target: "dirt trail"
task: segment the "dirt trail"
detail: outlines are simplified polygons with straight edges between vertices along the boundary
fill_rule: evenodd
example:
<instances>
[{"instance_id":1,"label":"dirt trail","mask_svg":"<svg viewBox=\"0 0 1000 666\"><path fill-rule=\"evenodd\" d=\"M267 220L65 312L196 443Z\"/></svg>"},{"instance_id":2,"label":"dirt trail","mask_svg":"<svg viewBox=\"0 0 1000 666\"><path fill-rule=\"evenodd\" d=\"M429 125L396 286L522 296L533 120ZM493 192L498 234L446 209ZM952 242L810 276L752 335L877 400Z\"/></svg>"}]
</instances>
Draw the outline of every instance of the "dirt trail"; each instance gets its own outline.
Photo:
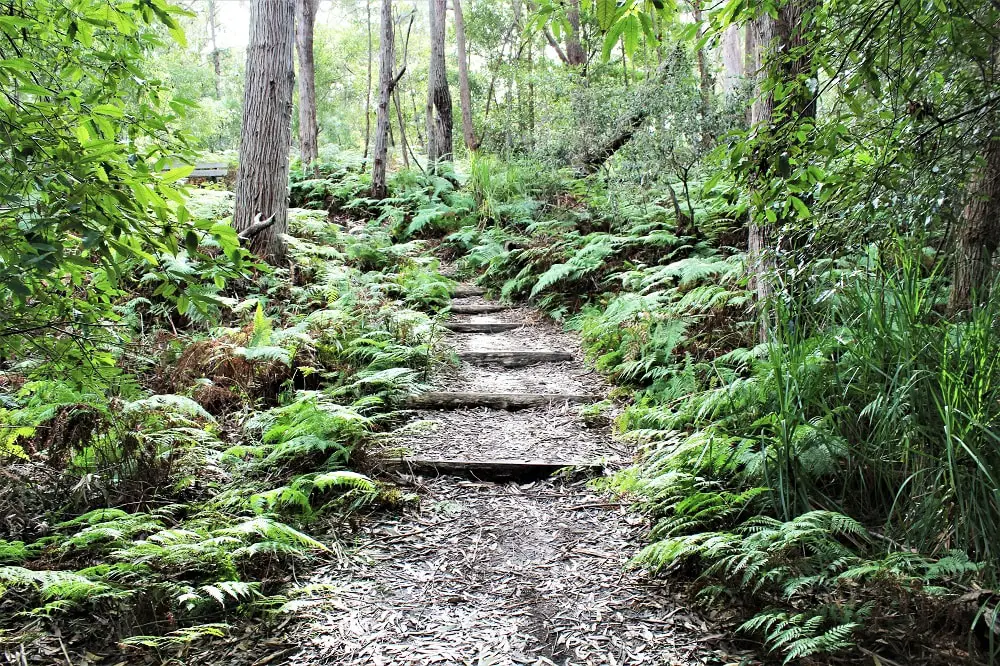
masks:
<instances>
[{"instance_id":1,"label":"dirt trail","mask_svg":"<svg viewBox=\"0 0 1000 666\"><path fill-rule=\"evenodd\" d=\"M523 664L723 664L728 661L709 647L711 627L685 608L670 590L623 566L640 545L644 521L610 498L590 490L585 479L562 478L498 482L458 477L422 477L404 474L403 478L421 498L418 506L397 517L383 517L365 527L355 552L341 563L320 569L307 583L331 587L304 611L310 619L299 626L294 640L302 647L289 664L473 664L484 666ZM393 443L407 449L411 457L605 462L611 469L626 463L631 453L611 439L607 424L585 424L578 406L554 404L547 408L508 412L481 408L417 412ZM452 321L518 321L525 327L496 334L452 334L455 350L560 350L574 353L575 361L518 368L462 366L435 379L435 391L602 394L607 387L581 363L578 341L529 310L512 309L486 315L453 315ZM483 299L473 296L454 303L485 304Z\"/></svg>"}]
</instances>

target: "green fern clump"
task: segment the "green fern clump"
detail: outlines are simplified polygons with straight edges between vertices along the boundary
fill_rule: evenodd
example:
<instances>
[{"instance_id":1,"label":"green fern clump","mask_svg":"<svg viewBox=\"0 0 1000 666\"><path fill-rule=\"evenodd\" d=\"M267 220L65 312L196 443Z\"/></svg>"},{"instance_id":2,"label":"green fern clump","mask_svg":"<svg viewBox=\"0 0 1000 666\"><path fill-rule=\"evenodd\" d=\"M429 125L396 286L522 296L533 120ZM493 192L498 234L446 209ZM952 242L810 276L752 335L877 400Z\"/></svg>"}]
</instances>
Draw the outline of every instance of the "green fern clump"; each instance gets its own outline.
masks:
<instances>
[{"instance_id":1,"label":"green fern clump","mask_svg":"<svg viewBox=\"0 0 1000 666\"><path fill-rule=\"evenodd\" d=\"M532 297L562 281L579 280L601 269L604 265L604 260L615 252L617 239L607 235L600 235L593 238L573 254L566 262L554 264L546 271L540 275L529 293Z\"/></svg>"},{"instance_id":2,"label":"green fern clump","mask_svg":"<svg viewBox=\"0 0 1000 666\"><path fill-rule=\"evenodd\" d=\"M850 622L838 621L838 612L826 613L820 612L790 613L782 611L760 613L740 626L739 631L761 635L770 651L785 655L784 663L789 664L806 657L822 654L827 655L853 648L855 644L853 633L862 626L859 622Z\"/></svg>"},{"instance_id":3,"label":"green fern clump","mask_svg":"<svg viewBox=\"0 0 1000 666\"><path fill-rule=\"evenodd\" d=\"M431 311L443 309L450 301L455 285L454 281L440 274L437 269L439 265L437 261L414 262L403 267L394 277L394 281L398 286L399 292L407 306L426 309Z\"/></svg>"},{"instance_id":4,"label":"green fern clump","mask_svg":"<svg viewBox=\"0 0 1000 666\"><path fill-rule=\"evenodd\" d=\"M262 467L271 469L275 466L297 469L305 466L314 467L319 465L342 466L348 464L353 448L363 442L370 431L371 421L355 409L337 404L319 392L302 392L292 404L274 409L257 417L256 421L265 424L260 444L252 446L241 446L230 449L226 454L231 461L241 460L248 455L259 462Z\"/></svg>"},{"instance_id":5,"label":"green fern clump","mask_svg":"<svg viewBox=\"0 0 1000 666\"><path fill-rule=\"evenodd\" d=\"M355 510L373 502L379 493L379 489L375 482L361 474L346 469L298 476L289 484L251 495L246 504L255 511L264 514L274 513L295 516L304 522L308 522L332 507ZM323 505L316 507L319 500L325 501Z\"/></svg>"}]
</instances>

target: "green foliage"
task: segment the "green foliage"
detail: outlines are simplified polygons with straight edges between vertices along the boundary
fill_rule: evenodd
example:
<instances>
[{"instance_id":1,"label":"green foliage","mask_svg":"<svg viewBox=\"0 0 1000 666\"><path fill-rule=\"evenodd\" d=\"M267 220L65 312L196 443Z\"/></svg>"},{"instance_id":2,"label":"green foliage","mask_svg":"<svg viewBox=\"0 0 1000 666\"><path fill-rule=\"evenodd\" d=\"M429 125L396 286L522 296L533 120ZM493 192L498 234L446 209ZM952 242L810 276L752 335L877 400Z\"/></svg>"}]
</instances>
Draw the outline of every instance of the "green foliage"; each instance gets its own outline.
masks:
<instances>
[{"instance_id":1,"label":"green foliage","mask_svg":"<svg viewBox=\"0 0 1000 666\"><path fill-rule=\"evenodd\" d=\"M9 154L0 173L4 200L0 210L0 297L6 305L0 333L0 354L6 357L40 352L63 361L59 371L83 383L113 365L113 346L121 342L121 332L108 324L117 318L111 304L122 296L123 283L135 271L154 271L166 280L157 293L183 310L214 302L212 294L196 287L206 280L187 271L194 260L204 269L214 267L207 282L218 284L238 272L242 257L233 230L191 219L175 183L191 169L177 164L187 157L183 141L171 131L190 104L182 99L169 99L161 82L144 75L144 60L153 48L163 47L162 32L183 45L178 19L182 11L158 0L138 6L111 6L99 1L75 3L71 11L60 1L34 0L11 11L0 25L6 40L0 50L0 78L9 94L0 103ZM202 238L211 239L223 252L220 260L199 251Z\"/></svg>"}]
</instances>

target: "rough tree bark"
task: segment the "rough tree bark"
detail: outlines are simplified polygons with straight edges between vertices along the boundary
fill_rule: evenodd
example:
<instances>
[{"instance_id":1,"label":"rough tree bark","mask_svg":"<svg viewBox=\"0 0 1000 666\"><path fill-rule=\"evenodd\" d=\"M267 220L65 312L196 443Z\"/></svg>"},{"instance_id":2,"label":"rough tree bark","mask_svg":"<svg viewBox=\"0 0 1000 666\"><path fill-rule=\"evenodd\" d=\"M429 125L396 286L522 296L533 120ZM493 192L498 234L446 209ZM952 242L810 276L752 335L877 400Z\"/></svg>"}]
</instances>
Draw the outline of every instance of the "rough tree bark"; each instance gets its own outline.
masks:
<instances>
[{"instance_id":1,"label":"rough tree bark","mask_svg":"<svg viewBox=\"0 0 1000 666\"><path fill-rule=\"evenodd\" d=\"M477 150L478 143L473 126L471 92L469 78L468 56L466 45L463 14L461 0L453 0L459 72L459 78L461 113L463 135L466 147L471 152Z\"/></svg>"},{"instance_id":2,"label":"rough tree bark","mask_svg":"<svg viewBox=\"0 0 1000 666\"><path fill-rule=\"evenodd\" d=\"M372 178L372 197L378 199L386 198L387 193L387 172L388 138L390 126L390 102L395 82L394 70L395 68L394 31L391 0L382 0L380 31L379 72L379 93L377 105L376 128L373 155Z\"/></svg>"},{"instance_id":3,"label":"rough tree bark","mask_svg":"<svg viewBox=\"0 0 1000 666\"><path fill-rule=\"evenodd\" d=\"M318 132L315 87L314 43L314 26L319 0L296 0L296 42L299 66L299 131L300 157L304 168L309 168L318 158Z\"/></svg>"},{"instance_id":4,"label":"rough tree bark","mask_svg":"<svg viewBox=\"0 0 1000 666\"><path fill-rule=\"evenodd\" d=\"M812 0L789 0L779 8L776 17L764 12L747 26L750 71L754 77L754 99L750 111L750 125L755 135L758 147L758 163L750 178L752 187L754 182L766 182L783 150L769 143L774 140L785 141L785 128L815 114L815 108L811 93L800 85L798 90L790 91L779 113L773 93L766 86L768 78L788 82L797 81L800 74L813 66L811 60L805 53L805 28L803 16ZM771 279L775 266L776 225L764 223L761 215L754 215L748 230L748 266L751 283L758 297L758 304L762 306L769 300L773 287ZM767 313L763 313L759 333L761 341L767 340L770 318Z\"/></svg>"},{"instance_id":5,"label":"rough tree bark","mask_svg":"<svg viewBox=\"0 0 1000 666\"><path fill-rule=\"evenodd\" d=\"M452 159L453 131L452 102L446 75L445 50L445 35L447 0L428 0L429 5L431 36L431 54L428 75L428 93L426 113L427 149L429 167L432 171L436 162Z\"/></svg>"},{"instance_id":6,"label":"rough tree bark","mask_svg":"<svg viewBox=\"0 0 1000 666\"><path fill-rule=\"evenodd\" d=\"M239 233L247 230L257 221L273 217L274 223L250 240L250 250L263 259L276 264L284 259L285 248L282 237L287 231L288 174L294 75L294 0L252 0L250 14L250 38L248 44L238 172L235 193L234 226Z\"/></svg>"},{"instance_id":7,"label":"rough tree bark","mask_svg":"<svg viewBox=\"0 0 1000 666\"><path fill-rule=\"evenodd\" d=\"M953 314L960 314L987 301L990 297L996 274L994 259L1000 243L1000 132L997 128L1000 115L991 109L982 123L987 138L981 150L982 165L969 184L967 190L967 201L956 231L952 288L949 297L949 311ZM1000 66L1000 39L994 38L988 63L981 68L988 89L995 89ZM994 29L1000 28L996 23Z\"/></svg>"},{"instance_id":8,"label":"rough tree bark","mask_svg":"<svg viewBox=\"0 0 1000 666\"><path fill-rule=\"evenodd\" d=\"M954 313L960 313L985 302L989 297L995 275L994 258L1000 243L1000 133L993 132L987 141L983 154L983 165L968 187L967 200L956 234L953 279L949 300L949 310Z\"/></svg>"},{"instance_id":9,"label":"rough tree bark","mask_svg":"<svg viewBox=\"0 0 1000 666\"><path fill-rule=\"evenodd\" d=\"M570 28L566 35L566 46L565 51L566 63L571 66L582 66L586 64L587 55L581 44L580 35L580 0L569 0L567 7L567 18Z\"/></svg>"}]
</instances>

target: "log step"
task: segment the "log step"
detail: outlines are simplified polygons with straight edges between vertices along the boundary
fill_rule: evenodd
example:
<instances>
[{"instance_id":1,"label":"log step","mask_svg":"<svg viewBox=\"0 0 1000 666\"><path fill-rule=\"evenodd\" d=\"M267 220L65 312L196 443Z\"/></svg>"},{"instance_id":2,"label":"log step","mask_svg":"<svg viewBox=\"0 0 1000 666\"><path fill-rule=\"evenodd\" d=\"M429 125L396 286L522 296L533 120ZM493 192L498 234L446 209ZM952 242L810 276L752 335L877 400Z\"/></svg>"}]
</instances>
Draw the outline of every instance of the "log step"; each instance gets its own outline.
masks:
<instances>
[{"instance_id":1,"label":"log step","mask_svg":"<svg viewBox=\"0 0 1000 666\"><path fill-rule=\"evenodd\" d=\"M452 295L453 298L458 298L476 296L481 296L485 294L485 290L483 288L473 285L458 285L455 289Z\"/></svg>"},{"instance_id":2,"label":"log step","mask_svg":"<svg viewBox=\"0 0 1000 666\"><path fill-rule=\"evenodd\" d=\"M458 353L459 358L463 361L475 364L497 364L506 367L522 367L539 363L571 361L574 357L570 353L559 351L463 351Z\"/></svg>"},{"instance_id":3,"label":"log step","mask_svg":"<svg viewBox=\"0 0 1000 666\"><path fill-rule=\"evenodd\" d=\"M382 461L384 468L390 471L425 476L453 475L467 477L483 481L505 480L526 481L543 479L564 468L571 467L578 471L593 475L604 475L605 463L575 461L546 461L505 459L489 460L438 459L414 457L404 457Z\"/></svg>"},{"instance_id":4,"label":"log step","mask_svg":"<svg viewBox=\"0 0 1000 666\"><path fill-rule=\"evenodd\" d=\"M526 325L519 322L507 322L496 321L492 322L444 322L443 327L453 332L468 333L492 333L518 329Z\"/></svg>"},{"instance_id":5,"label":"log step","mask_svg":"<svg viewBox=\"0 0 1000 666\"><path fill-rule=\"evenodd\" d=\"M411 409L452 409L486 407L484 408L512 411L563 404L582 404L598 402L600 397L592 395L565 394L559 393L545 394L488 393L443 392L427 392L418 395L408 396L404 402L404 407Z\"/></svg>"},{"instance_id":6,"label":"log step","mask_svg":"<svg viewBox=\"0 0 1000 666\"><path fill-rule=\"evenodd\" d=\"M500 304L489 303L485 304L452 304L450 307L450 313L460 315L474 315L495 313L505 311L508 307Z\"/></svg>"}]
</instances>

